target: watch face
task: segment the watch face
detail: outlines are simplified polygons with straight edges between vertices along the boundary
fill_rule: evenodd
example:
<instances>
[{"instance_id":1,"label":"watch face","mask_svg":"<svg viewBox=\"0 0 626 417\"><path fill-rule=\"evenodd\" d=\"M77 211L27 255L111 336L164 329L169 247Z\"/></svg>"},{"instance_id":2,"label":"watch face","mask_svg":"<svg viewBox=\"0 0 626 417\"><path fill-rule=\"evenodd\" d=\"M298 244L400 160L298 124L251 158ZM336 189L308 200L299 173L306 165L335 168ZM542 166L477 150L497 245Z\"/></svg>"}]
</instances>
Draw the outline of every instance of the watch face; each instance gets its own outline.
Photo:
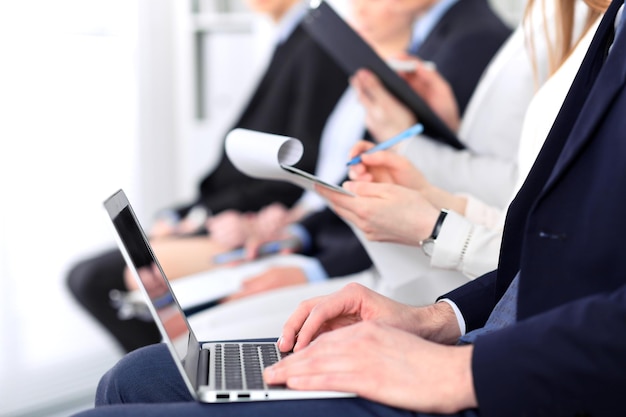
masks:
<instances>
[{"instance_id":1,"label":"watch face","mask_svg":"<svg viewBox=\"0 0 626 417\"><path fill-rule=\"evenodd\" d=\"M430 238L429 238L422 242L422 249L425 254L429 257L431 257L434 249L435 241L434 239Z\"/></svg>"}]
</instances>

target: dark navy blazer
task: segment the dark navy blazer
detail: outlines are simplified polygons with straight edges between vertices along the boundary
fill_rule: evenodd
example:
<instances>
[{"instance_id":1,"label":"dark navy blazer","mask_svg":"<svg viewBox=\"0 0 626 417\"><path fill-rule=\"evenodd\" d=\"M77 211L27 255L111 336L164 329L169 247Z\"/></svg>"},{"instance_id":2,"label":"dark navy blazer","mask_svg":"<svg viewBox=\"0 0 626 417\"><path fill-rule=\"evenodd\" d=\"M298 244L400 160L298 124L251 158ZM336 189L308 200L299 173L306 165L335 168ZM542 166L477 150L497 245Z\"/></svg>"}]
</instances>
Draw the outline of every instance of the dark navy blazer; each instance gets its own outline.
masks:
<instances>
[{"instance_id":1,"label":"dark navy blazer","mask_svg":"<svg viewBox=\"0 0 626 417\"><path fill-rule=\"evenodd\" d=\"M611 416L626 415L624 396L626 385L626 257L624 241L626 227L626 31L619 34L608 57L606 53L613 36L613 26L616 10L623 0L616 0L607 11L550 133L527 179L508 210L498 270L477 279L446 295L457 303L466 319L469 330L480 327L517 272L521 270L517 324L495 333L483 336L476 341L473 362L474 381L482 416L570 416L574 415Z\"/></svg>"}]
</instances>

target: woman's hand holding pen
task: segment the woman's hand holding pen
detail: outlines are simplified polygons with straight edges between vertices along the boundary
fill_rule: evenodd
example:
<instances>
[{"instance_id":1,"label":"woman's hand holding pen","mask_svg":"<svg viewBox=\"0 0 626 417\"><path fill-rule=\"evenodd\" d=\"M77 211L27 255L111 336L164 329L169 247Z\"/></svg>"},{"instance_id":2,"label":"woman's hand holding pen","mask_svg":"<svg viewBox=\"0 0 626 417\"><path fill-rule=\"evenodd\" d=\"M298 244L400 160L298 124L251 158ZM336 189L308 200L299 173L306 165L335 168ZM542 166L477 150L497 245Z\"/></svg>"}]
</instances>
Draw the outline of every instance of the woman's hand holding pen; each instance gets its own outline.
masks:
<instances>
[{"instance_id":1,"label":"woman's hand holding pen","mask_svg":"<svg viewBox=\"0 0 626 417\"><path fill-rule=\"evenodd\" d=\"M316 190L322 197L326 198L333 209L338 215L362 230L367 239L374 241L393 242L408 245L417 246L430 235L440 211L427 200L420 192L393 184L362 182L346 182L343 187L355 195L353 196L340 193L321 186L316 186Z\"/></svg>"},{"instance_id":2,"label":"woman's hand holding pen","mask_svg":"<svg viewBox=\"0 0 626 417\"><path fill-rule=\"evenodd\" d=\"M389 183L398 185L415 190L423 190L431 185L428 182L421 172L406 158L391 151L381 151L368 154L363 153L374 146L371 142L363 141L359 141L351 150L350 157L361 155L361 163L351 166L349 172L349 176L351 180L368 182Z\"/></svg>"},{"instance_id":3,"label":"woman's hand holding pen","mask_svg":"<svg viewBox=\"0 0 626 417\"><path fill-rule=\"evenodd\" d=\"M419 169L414 166L409 160L402 156L390 151L381 151L367 154L363 153L374 145L369 142L363 141L356 144L351 151L351 156L361 154L361 163L351 166L349 172L349 178L355 183L347 183L343 185L351 191L360 183L369 182L393 184L407 189L407 201L412 199L416 204L416 214L421 210L431 210L425 204L429 203L430 206L439 210L443 208L455 211L464 215L467 203L466 197L453 194L435 186L428 181ZM387 194L389 198L396 198L399 202L400 196L395 196L395 192ZM419 197L410 195L411 191L419 193ZM434 226L434 221L430 227Z\"/></svg>"}]
</instances>

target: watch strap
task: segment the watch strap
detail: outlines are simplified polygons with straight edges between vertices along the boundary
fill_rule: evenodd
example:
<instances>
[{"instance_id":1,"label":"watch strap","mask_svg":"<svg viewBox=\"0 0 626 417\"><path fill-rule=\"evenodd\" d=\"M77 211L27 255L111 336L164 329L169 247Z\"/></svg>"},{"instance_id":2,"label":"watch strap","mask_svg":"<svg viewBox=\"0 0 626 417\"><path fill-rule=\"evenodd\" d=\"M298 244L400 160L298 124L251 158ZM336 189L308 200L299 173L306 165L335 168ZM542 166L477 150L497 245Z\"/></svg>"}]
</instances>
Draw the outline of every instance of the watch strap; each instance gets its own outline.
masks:
<instances>
[{"instance_id":1,"label":"watch strap","mask_svg":"<svg viewBox=\"0 0 626 417\"><path fill-rule=\"evenodd\" d=\"M430 239L436 240L440 232L446 217L448 213L448 210L444 209L442 209L433 228L433 230L429 238Z\"/></svg>"}]
</instances>

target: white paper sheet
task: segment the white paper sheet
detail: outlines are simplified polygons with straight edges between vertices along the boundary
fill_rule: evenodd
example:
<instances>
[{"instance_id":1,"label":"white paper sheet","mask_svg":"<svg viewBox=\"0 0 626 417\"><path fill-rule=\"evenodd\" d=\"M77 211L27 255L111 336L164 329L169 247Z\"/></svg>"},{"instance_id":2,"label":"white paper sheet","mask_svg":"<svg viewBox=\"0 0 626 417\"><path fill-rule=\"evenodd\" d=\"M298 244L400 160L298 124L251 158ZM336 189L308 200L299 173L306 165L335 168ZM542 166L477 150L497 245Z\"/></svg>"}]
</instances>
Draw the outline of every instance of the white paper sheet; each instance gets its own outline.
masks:
<instances>
[{"instance_id":1,"label":"white paper sheet","mask_svg":"<svg viewBox=\"0 0 626 417\"><path fill-rule=\"evenodd\" d=\"M228 133L225 144L226 154L235 167L245 174L255 178L287 181L303 188L312 190L315 183L348 195L353 195L338 185L327 183L314 175L293 167L301 158L304 152L304 147L298 139L239 128Z\"/></svg>"}]
</instances>

